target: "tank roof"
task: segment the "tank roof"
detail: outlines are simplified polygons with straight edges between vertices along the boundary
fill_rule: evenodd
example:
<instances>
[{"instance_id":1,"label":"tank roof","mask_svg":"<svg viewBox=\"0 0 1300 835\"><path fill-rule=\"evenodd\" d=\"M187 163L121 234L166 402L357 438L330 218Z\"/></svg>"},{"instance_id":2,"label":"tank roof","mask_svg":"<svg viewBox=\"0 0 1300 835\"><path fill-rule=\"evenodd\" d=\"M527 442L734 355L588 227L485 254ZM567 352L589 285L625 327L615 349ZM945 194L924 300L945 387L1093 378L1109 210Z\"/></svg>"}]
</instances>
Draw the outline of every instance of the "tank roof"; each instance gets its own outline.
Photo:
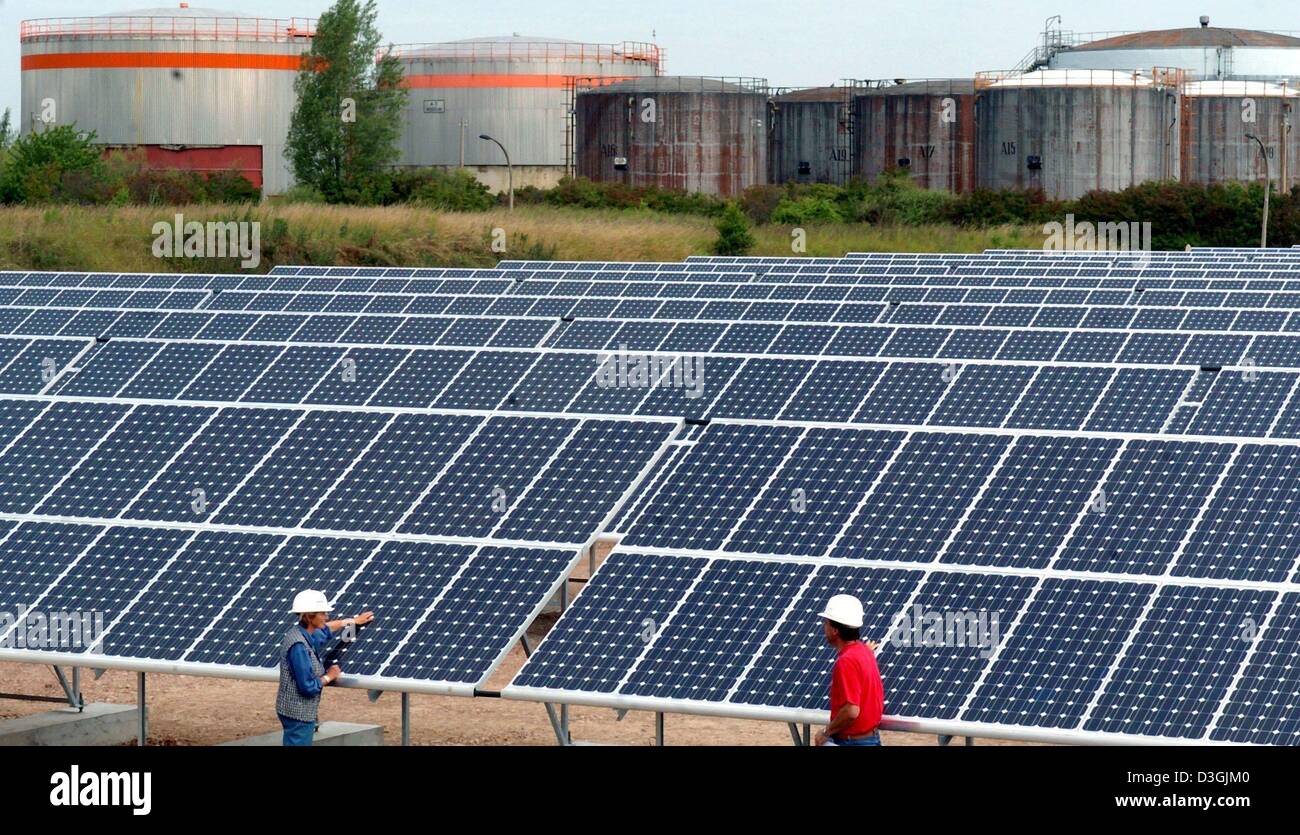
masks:
<instances>
[{"instance_id":1,"label":"tank roof","mask_svg":"<svg viewBox=\"0 0 1300 835\"><path fill-rule=\"evenodd\" d=\"M1212 27L1191 27L1185 28L1147 31L1123 34L1089 42L1070 48L1079 51L1088 51L1118 49L1140 49L1194 47L1233 47L1240 46L1296 48L1300 47L1300 39L1284 34L1244 29Z\"/></svg>"},{"instance_id":2,"label":"tank roof","mask_svg":"<svg viewBox=\"0 0 1300 835\"><path fill-rule=\"evenodd\" d=\"M776 102L836 102L843 101L849 88L843 87L829 86L788 90L773 97Z\"/></svg>"},{"instance_id":3,"label":"tank roof","mask_svg":"<svg viewBox=\"0 0 1300 835\"><path fill-rule=\"evenodd\" d=\"M762 79L731 79L677 76L648 76L641 78L630 79L601 86L582 92L632 92L636 93L701 92L715 92L765 94L766 81Z\"/></svg>"},{"instance_id":4,"label":"tank roof","mask_svg":"<svg viewBox=\"0 0 1300 835\"><path fill-rule=\"evenodd\" d=\"M951 79L932 79L908 81L888 85L864 88L856 91L856 95L876 95L893 96L935 94L967 95L975 93L975 80L971 78L955 78Z\"/></svg>"}]
</instances>

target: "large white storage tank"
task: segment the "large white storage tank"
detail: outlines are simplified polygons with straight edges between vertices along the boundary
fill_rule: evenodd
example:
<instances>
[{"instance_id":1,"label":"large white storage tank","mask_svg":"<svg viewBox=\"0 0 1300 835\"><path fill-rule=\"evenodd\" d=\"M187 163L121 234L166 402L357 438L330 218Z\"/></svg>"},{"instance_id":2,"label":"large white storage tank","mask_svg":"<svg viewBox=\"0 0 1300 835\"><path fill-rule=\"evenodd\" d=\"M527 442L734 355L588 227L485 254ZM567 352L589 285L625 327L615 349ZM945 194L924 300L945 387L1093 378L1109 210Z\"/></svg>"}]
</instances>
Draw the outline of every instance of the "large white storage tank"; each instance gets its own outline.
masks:
<instances>
[{"instance_id":1,"label":"large white storage tank","mask_svg":"<svg viewBox=\"0 0 1300 835\"><path fill-rule=\"evenodd\" d=\"M515 186L553 187L569 170L573 159L572 118L575 82L582 78L585 85L659 75L662 70L662 51L652 43L596 44L516 35L397 47L393 52L403 63L410 95L404 119L399 164L405 167L466 167L494 190L503 191L507 185L506 163L498 146L478 138L485 133L503 143L511 155Z\"/></svg>"},{"instance_id":2,"label":"large white storage tank","mask_svg":"<svg viewBox=\"0 0 1300 835\"><path fill-rule=\"evenodd\" d=\"M1181 68L1191 80L1274 80L1300 78L1300 39L1289 34L1232 28L1211 27L1209 18L1202 16L1198 27L1126 33L1095 37L1053 31L1044 36L1051 69L1091 69L1148 70L1153 67Z\"/></svg>"},{"instance_id":3,"label":"large white storage tank","mask_svg":"<svg viewBox=\"0 0 1300 835\"><path fill-rule=\"evenodd\" d=\"M27 20L21 24L22 131L30 131L44 124L71 124L96 133L96 141L107 146L143 147L151 165L212 171L237 168L271 195L285 190L293 183L283 150L295 101L294 82L302 54L310 48L314 19L267 19L208 9L190 8L183 2L179 7L147 9L92 17Z\"/></svg>"}]
</instances>

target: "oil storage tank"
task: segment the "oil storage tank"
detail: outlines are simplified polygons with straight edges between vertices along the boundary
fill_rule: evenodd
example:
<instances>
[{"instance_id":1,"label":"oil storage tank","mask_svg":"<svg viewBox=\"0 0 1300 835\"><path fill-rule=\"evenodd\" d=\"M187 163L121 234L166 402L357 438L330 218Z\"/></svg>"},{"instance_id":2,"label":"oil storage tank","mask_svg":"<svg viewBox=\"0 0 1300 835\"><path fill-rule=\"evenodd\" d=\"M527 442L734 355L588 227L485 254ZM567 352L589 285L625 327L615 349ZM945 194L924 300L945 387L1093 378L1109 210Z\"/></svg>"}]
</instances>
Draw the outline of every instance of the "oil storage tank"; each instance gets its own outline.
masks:
<instances>
[{"instance_id":1,"label":"oil storage tank","mask_svg":"<svg viewBox=\"0 0 1300 835\"><path fill-rule=\"evenodd\" d=\"M851 173L851 145L849 125L850 88L833 86L775 92L770 102L769 157L769 182L782 185L787 182L810 183L847 184Z\"/></svg>"},{"instance_id":2,"label":"oil storage tank","mask_svg":"<svg viewBox=\"0 0 1300 835\"><path fill-rule=\"evenodd\" d=\"M1048 199L1075 199L1092 190L1120 190L1145 181L1177 179L1179 170L1179 90L1184 76L1178 71L1048 70L1021 73L981 73L976 77L977 175L979 186L995 189L1040 189Z\"/></svg>"},{"instance_id":3,"label":"oil storage tank","mask_svg":"<svg viewBox=\"0 0 1300 835\"><path fill-rule=\"evenodd\" d=\"M79 129L95 132L96 142L111 147L142 147L150 165L207 171L237 169L270 194L286 190L292 183L284 146L295 101L294 82L302 54L310 49L314 19L266 19L181 5L177 7L149 9L98 16L24 21L20 26L22 131L75 123Z\"/></svg>"},{"instance_id":4,"label":"oil storage tank","mask_svg":"<svg viewBox=\"0 0 1300 835\"><path fill-rule=\"evenodd\" d=\"M650 43L599 44L513 35L398 47L393 50L403 65L410 94L403 120L399 164L406 167L468 168L483 182L497 191L506 190L508 177L504 158L497 145L479 138L484 133L502 142L512 158L515 186L551 187L568 172L572 150L572 112L575 80L580 78L602 83L661 74L662 50Z\"/></svg>"},{"instance_id":5,"label":"oil storage tank","mask_svg":"<svg viewBox=\"0 0 1300 835\"><path fill-rule=\"evenodd\" d=\"M767 89L766 80L663 76L580 88L576 98L577 174L597 181L620 182L633 186L653 186L732 197L752 186L767 183Z\"/></svg>"},{"instance_id":6,"label":"oil storage tank","mask_svg":"<svg viewBox=\"0 0 1300 835\"><path fill-rule=\"evenodd\" d=\"M1265 176L1259 145L1251 136L1257 137L1263 143L1269 166L1269 175L1282 191L1289 191L1300 159L1300 131L1295 130L1296 107L1300 99L1300 92L1286 83L1240 80L1189 81L1183 88L1183 107L1181 165L1183 181L1205 183L1227 182L1258 182Z\"/></svg>"},{"instance_id":7,"label":"oil storage tank","mask_svg":"<svg viewBox=\"0 0 1300 835\"><path fill-rule=\"evenodd\" d=\"M1184 70L1190 80L1255 80L1300 79L1300 39L1293 34L1211 26L1209 17L1202 16L1197 27L1096 35L1051 31L1044 34L1045 54L1051 69L1101 69L1142 70L1154 67L1170 67Z\"/></svg>"},{"instance_id":8,"label":"oil storage tank","mask_svg":"<svg viewBox=\"0 0 1300 835\"><path fill-rule=\"evenodd\" d=\"M892 83L870 82L860 85L853 96L854 177L872 182L887 170L907 171L918 185L926 189L965 192L975 187L975 83L973 79L930 79Z\"/></svg>"}]
</instances>

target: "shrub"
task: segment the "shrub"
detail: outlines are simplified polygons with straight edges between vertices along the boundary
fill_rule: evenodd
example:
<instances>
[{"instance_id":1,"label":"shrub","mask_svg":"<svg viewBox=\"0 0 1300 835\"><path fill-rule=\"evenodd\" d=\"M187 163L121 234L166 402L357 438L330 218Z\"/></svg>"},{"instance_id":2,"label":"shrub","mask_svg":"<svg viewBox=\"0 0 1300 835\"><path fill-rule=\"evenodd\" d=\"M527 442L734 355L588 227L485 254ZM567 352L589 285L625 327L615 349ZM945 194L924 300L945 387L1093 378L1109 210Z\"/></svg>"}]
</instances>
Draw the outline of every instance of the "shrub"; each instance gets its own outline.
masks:
<instances>
[{"instance_id":1,"label":"shrub","mask_svg":"<svg viewBox=\"0 0 1300 835\"><path fill-rule=\"evenodd\" d=\"M486 211L494 205L495 199L487 186L477 180L471 172L463 169L422 169L400 172L394 176L391 201L408 202L450 211Z\"/></svg>"},{"instance_id":2,"label":"shrub","mask_svg":"<svg viewBox=\"0 0 1300 835\"><path fill-rule=\"evenodd\" d=\"M748 221L737 203L732 202L727 204L716 225L718 236L713 248L715 254L725 256L742 256L751 251L756 243L755 239L750 230Z\"/></svg>"},{"instance_id":3,"label":"shrub","mask_svg":"<svg viewBox=\"0 0 1300 835\"><path fill-rule=\"evenodd\" d=\"M22 202L47 202L63 200L65 176L74 174L77 194L87 190L87 185L103 175L104 162L99 151L93 145L95 134L78 131L74 125L48 127L19 137L8 150L8 156L0 182L0 199L7 203Z\"/></svg>"}]
</instances>

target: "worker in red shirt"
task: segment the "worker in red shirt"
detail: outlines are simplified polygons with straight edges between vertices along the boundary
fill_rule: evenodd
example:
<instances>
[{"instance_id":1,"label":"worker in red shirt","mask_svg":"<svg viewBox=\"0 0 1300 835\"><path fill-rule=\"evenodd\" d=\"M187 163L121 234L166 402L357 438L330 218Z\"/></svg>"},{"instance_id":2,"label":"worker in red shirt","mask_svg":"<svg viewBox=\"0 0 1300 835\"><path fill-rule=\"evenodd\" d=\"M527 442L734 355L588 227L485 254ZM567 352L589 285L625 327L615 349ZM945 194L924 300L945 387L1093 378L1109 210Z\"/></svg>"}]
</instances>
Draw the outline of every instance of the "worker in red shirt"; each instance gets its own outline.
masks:
<instances>
[{"instance_id":1,"label":"worker in red shirt","mask_svg":"<svg viewBox=\"0 0 1300 835\"><path fill-rule=\"evenodd\" d=\"M815 745L854 746L881 746L878 728L882 717L884 701L883 686L873 650L875 645L862 642L859 635L865 615L861 602L854 596L841 594L833 596L821 613L826 641L837 651L837 658L832 672L830 692L830 707L831 721L827 727L816 735Z\"/></svg>"}]
</instances>

